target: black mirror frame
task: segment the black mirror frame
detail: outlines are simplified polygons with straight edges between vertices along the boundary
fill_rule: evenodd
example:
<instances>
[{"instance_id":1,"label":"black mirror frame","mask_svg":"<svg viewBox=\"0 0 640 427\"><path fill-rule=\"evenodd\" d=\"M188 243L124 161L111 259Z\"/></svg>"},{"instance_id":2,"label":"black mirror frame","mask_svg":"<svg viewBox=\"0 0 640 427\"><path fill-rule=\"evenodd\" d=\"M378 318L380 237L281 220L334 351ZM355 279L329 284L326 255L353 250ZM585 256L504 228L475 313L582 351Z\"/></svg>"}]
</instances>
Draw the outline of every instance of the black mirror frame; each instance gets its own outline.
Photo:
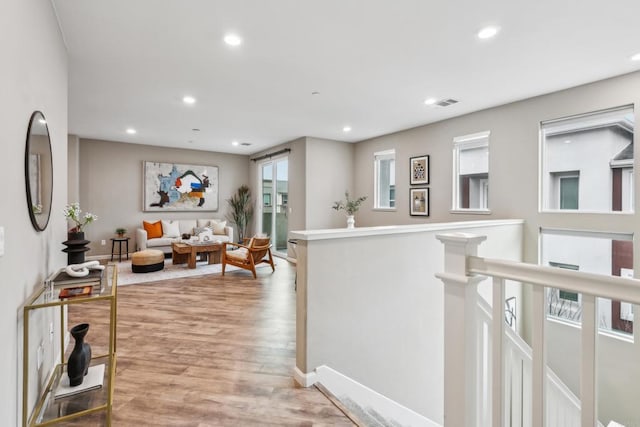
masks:
<instances>
[{"instance_id":1,"label":"black mirror frame","mask_svg":"<svg viewBox=\"0 0 640 427\"><path fill-rule=\"evenodd\" d=\"M32 225L38 231L44 231L48 224L50 218L52 207L53 185L53 161L50 135L44 114L41 111L37 110L32 113L30 119L26 137L25 160L25 177L27 204L29 214ZM33 122L40 117L45 121L44 125L46 130L48 143L49 157L51 164L49 177L42 177L49 180L50 186L50 190L47 194L43 196L43 199L48 198L47 204L48 208L46 219L42 225L39 221L33 209L33 203L31 194L30 171L30 163L31 135Z\"/></svg>"}]
</instances>

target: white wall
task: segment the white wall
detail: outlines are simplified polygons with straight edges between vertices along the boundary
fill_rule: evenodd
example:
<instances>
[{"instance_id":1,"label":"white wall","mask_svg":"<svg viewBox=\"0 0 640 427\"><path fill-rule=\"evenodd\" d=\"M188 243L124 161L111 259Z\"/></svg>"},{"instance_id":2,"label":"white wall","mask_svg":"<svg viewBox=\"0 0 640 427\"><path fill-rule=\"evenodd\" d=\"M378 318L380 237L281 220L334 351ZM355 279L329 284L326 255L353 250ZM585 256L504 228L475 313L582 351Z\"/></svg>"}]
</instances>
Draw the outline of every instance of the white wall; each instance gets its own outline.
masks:
<instances>
[{"instance_id":1,"label":"white wall","mask_svg":"<svg viewBox=\"0 0 640 427\"><path fill-rule=\"evenodd\" d=\"M0 390L0 419L3 425L14 426L21 422L22 384L22 306L32 292L43 285L43 280L66 261L60 244L66 237L65 221L61 212L67 198L67 59L65 49L50 2L38 0L8 0L3 2L0 18L0 51L2 55L0 77L3 87L0 103L0 128L2 132L2 145L3 165L0 171L3 185L3 204L0 210L0 225L5 231L5 253L0 258L0 274L3 288L0 300L0 317L2 350L0 354L0 376L2 383ZM54 175L52 209L49 225L44 232L36 232L30 222L26 199L24 162L26 137L29 119L34 110L41 110L47 119L52 145ZM51 364L54 351L48 344L48 331L42 328L32 340L38 343L42 338L47 346L44 371ZM36 377L35 370L30 376Z\"/></svg>"},{"instance_id":2,"label":"white wall","mask_svg":"<svg viewBox=\"0 0 640 427\"><path fill-rule=\"evenodd\" d=\"M438 423L443 423L443 350L444 342L443 283L434 276L444 268L444 252L442 244L435 238L435 234L457 231L487 235L487 241L480 246L479 256L521 260L522 222L510 221L505 223L491 224L486 222L439 224L428 227L388 227L368 229L313 231L291 234L301 239L298 245L297 332L297 367L304 373L310 372L319 366L326 365L410 409Z\"/></svg>"}]
</instances>

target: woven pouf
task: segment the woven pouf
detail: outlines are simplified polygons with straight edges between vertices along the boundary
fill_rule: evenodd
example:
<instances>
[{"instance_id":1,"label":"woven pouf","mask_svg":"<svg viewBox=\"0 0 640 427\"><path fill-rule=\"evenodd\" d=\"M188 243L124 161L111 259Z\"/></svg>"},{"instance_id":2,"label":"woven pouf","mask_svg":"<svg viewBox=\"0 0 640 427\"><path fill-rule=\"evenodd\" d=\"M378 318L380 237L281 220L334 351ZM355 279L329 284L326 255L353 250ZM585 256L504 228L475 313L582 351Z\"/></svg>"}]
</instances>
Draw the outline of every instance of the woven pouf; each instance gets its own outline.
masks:
<instances>
[{"instance_id":1,"label":"woven pouf","mask_svg":"<svg viewBox=\"0 0 640 427\"><path fill-rule=\"evenodd\" d=\"M147 249L133 253L131 257L132 261L131 260L132 271L135 273L147 273L162 270L164 267L164 254L162 250Z\"/></svg>"}]
</instances>

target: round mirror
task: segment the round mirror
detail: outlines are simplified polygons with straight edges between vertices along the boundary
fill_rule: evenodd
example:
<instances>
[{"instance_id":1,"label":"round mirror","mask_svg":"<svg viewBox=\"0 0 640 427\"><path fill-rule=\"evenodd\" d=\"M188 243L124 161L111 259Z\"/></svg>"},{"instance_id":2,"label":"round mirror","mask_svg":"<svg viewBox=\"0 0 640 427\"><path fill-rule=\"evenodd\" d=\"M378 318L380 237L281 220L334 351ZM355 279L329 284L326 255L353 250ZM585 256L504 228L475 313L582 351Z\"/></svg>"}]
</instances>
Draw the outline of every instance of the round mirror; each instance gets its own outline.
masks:
<instances>
[{"instance_id":1,"label":"round mirror","mask_svg":"<svg viewBox=\"0 0 640 427\"><path fill-rule=\"evenodd\" d=\"M31 116L27 133L25 157L25 172L27 203L31 222L36 230L43 231L46 227L49 220L51 209L53 182L53 175L52 154L49 134L45 116L39 111L35 111Z\"/></svg>"}]
</instances>

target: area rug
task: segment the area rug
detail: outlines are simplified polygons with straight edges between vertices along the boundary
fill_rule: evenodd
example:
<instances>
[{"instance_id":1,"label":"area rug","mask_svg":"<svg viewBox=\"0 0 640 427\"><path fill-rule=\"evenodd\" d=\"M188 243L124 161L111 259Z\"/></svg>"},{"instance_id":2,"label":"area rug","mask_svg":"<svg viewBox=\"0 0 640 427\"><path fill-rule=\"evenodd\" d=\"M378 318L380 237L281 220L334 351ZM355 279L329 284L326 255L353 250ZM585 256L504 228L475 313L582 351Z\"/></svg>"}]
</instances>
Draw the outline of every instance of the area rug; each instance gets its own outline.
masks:
<instances>
[{"instance_id":1,"label":"area rug","mask_svg":"<svg viewBox=\"0 0 640 427\"><path fill-rule=\"evenodd\" d=\"M221 274L222 268L222 264L213 264L209 265L207 261L197 262L195 269L189 269L187 264L182 264L174 265L170 259L165 259L165 265L163 270L147 273L133 273L131 269L131 261L123 261L119 263L115 263L118 267L118 286L139 283L151 282L188 277L215 274ZM241 270L237 267L226 265L226 272ZM270 267L269 265L261 264L256 268ZM273 263L277 266L275 258Z\"/></svg>"},{"instance_id":2,"label":"area rug","mask_svg":"<svg viewBox=\"0 0 640 427\"><path fill-rule=\"evenodd\" d=\"M131 261L125 261L117 263L118 269L118 285L126 285L130 284L150 282L180 278L213 274L221 274L222 268L222 264L213 264L209 265L206 261L202 262L198 262L195 269L189 269L186 264L182 264L174 265L170 259L166 259L164 269L159 271L147 273L133 273L131 269ZM226 271L238 270L238 268L227 264Z\"/></svg>"}]
</instances>

